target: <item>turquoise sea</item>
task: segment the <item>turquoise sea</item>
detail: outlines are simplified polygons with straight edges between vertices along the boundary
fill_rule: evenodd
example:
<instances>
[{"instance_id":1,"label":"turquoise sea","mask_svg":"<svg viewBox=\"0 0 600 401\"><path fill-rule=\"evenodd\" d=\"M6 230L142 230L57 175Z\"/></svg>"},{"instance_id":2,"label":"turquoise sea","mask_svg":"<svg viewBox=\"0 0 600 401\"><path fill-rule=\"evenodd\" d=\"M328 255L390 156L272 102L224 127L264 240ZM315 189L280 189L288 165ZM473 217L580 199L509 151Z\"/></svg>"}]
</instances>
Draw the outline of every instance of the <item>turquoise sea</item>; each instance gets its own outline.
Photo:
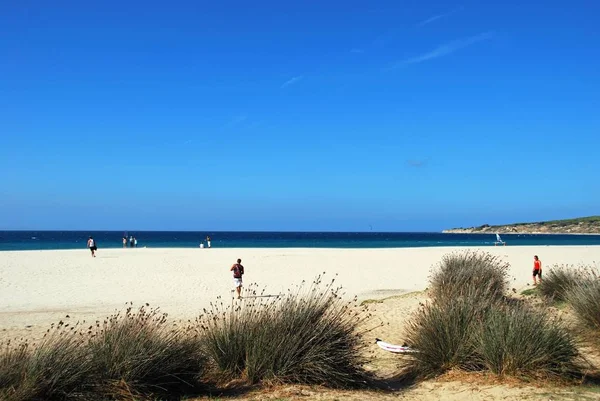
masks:
<instances>
[{"instance_id":1,"label":"turquoise sea","mask_svg":"<svg viewBox=\"0 0 600 401\"><path fill-rule=\"evenodd\" d=\"M138 242L138 247L195 248L209 235L212 240L212 248L237 248L241 247L266 248L376 248L411 247L456 246L462 247L485 246L494 246L495 234L396 233L392 232L229 232L207 231L194 232L154 231L0 231L0 251L7 250L79 249L85 248L88 237L93 236L99 248L122 248L122 236L135 236ZM600 235L505 234L502 238L508 246L547 245L600 245Z\"/></svg>"}]
</instances>

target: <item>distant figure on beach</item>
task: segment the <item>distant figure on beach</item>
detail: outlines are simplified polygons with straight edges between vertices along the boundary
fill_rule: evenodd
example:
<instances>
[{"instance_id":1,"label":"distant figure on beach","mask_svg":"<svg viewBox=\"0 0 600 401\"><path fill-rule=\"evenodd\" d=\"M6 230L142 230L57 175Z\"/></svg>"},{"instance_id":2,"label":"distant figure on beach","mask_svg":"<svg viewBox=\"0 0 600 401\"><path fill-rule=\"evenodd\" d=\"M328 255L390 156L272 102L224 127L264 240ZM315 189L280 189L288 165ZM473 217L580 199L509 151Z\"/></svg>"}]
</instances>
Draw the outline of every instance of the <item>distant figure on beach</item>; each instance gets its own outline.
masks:
<instances>
[{"instance_id":1,"label":"distant figure on beach","mask_svg":"<svg viewBox=\"0 0 600 401\"><path fill-rule=\"evenodd\" d=\"M211 246L211 240L210 236L207 236L206 239L207 243L207 247L210 248Z\"/></svg>"},{"instance_id":2,"label":"distant figure on beach","mask_svg":"<svg viewBox=\"0 0 600 401\"><path fill-rule=\"evenodd\" d=\"M533 277L534 285L537 285L536 276L539 276L539 280L541 284L542 278L542 263L539 259L537 255L535 255L534 258Z\"/></svg>"},{"instance_id":3,"label":"distant figure on beach","mask_svg":"<svg viewBox=\"0 0 600 401\"><path fill-rule=\"evenodd\" d=\"M87 245L91 252L92 257L96 257L95 252L97 249L96 243L92 236L90 236L87 242Z\"/></svg>"},{"instance_id":4,"label":"distant figure on beach","mask_svg":"<svg viewBox=\"0 0 600 401\"><path fill-rule=\"evenodd\" d=\"M127 248L127 239L125 236L122 238L123 248Z\"/></svg>"},{"instance_id":5,"label":"distant figure on beach","mask_svg":"<svg viewBox=\"0 0 600 401\"><path fill-rule=\"evenodd\" d=\"M129 240L129 244L130 248L133 248L134 246L134 240L133 236L130 236Z\"/></svg>"},{"instance_id":6,"label":"distant figure on beach","mask_svg":"<svg viewBox=\"0 0 600 401\"><path fill-rule=\"evenodd\" d=\"M234 285L235 288L237 292L238 298L242 298L241 297L242 277L244 273L244 268L242 264L241 266L241 259L237 259L237 263L236 263L231 266L230 271L233 271Z\"/></svg>"},{"instance_id":7,"label":"distant figure on beach","mask_svg":"<svg viewBox=\"0 0 600 401\"><path fill-rule=\"evenodd\" d=\"M134 247L137 248L137 238L134 237Z\"/></svg>"}]
</instances>

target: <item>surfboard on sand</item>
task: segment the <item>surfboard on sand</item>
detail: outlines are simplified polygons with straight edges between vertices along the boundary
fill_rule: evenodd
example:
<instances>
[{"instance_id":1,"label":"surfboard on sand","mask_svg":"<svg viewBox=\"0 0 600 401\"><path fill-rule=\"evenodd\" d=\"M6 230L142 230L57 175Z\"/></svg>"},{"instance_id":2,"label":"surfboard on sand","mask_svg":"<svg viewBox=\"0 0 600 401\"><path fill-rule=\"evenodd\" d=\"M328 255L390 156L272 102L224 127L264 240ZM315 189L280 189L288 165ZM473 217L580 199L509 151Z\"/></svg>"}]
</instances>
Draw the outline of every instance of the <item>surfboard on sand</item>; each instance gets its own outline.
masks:
<instances>
[{"instance_id":1,"label":"surfboard on sand","mask_svg":"<svg viewBox=\"0 0 600 401\"><path fill-rule=\"evenodd\" d=\"M408 353L412 353L417 352L411 348L407 346L394 345L383 341L382 340L377 338L376 340L376 344L381 348L386 351L394 353L398 353L403 354Z\"/></svg>"}]
</instances>

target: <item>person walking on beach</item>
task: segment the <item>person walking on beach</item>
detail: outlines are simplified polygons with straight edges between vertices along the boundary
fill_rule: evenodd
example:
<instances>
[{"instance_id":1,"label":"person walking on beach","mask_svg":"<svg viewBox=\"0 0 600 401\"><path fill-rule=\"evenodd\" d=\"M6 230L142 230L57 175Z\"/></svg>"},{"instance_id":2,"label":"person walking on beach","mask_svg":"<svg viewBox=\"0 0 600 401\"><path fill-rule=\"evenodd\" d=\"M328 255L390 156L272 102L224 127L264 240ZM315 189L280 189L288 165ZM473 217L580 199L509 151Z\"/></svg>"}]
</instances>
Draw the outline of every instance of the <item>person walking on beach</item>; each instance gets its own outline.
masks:
<instances>
[{"instance_id":1,"label":"person walking on beach","mask_svg":"<svg viewBox=\"0 0 600 401\"><path fill-rule=\"evenodd\" d=\"M534 258L533 277L534 285L538 285L537 284L536 276L539 276L539 280L541 284L542 278L542 263L539 259L537 255L535 255Z\"/></svg>"},{"instance_id":2,"label":"person walking on beach","mask_svg":"<svg viewBox=\"0 0 600 401\"><path fill-rule=\"evenodd\" d=\"M91 252L92 257L96 257L95 252L97 249L96 243L92 236L90 236L87 242L87 245Z\"/></svg>"},{"instance_id":3,"label":"person walking on beach","mask_svg":"<svg viewBox=\"0 0 600 401\"><path fill-rule=\"evenodd\" d=\"M133 236L130 236L129 240L129 244L130 248L133 248L134 246L134 240Z\"/></svg>"},{"instance_id":4,"label":"person walking on beach","mask_svg":"<svg viewBox=\"0 0 600 401\"><path fill-rule=\"evenodd\" d=\"M123 248L127 248L127 239L125 236L122 238Z\"/></svg>"},{"instance_id":5,"label":"person walking on beach","mask_svg":"<svg viewBox=\"0 0 600 401\"><path fill-rule=\"evenodd\" d=\"M211 246L211 240L210 236L207 235L206 239L207 243L207 247L210 248Z\"/></svg>"},{"instance_id":6,"label":"person walking on beach","mask_svg":"<svg viewBox=\"0 0 600 401\"><path fill-rule=\"evenodd\" d=\"M137 238L134 237L134 247L137 248Z\"/></svg>"},{"instance_id":7,"label":"person walking on beach","mask_svg":"<svg viewBox=\"0 0 600 401\"><path fill-rule=\"evenodd\" d=\"M230 271L233 271L234 286L237 292L238 298L239 300L241 297L242 277L244 273L244 268L242 264L241 266L241 259L237 259L237 263L236 263L231 266Z\"/></svg>"}]
</instances>

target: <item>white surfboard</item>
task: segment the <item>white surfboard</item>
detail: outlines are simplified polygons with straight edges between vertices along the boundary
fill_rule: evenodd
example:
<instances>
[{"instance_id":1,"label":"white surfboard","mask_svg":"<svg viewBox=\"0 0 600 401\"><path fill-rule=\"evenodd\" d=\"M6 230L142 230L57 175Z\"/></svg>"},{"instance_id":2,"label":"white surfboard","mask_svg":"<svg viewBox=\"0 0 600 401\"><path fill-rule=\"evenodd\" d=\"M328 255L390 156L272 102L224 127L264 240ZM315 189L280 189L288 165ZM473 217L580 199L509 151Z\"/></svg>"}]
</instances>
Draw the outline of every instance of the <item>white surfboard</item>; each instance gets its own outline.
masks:
<instances>
[{"instance_id":1,"label":"white surfboard","mask_svg":"<svg viewBox=\"0 0 600 401\"><path fill-rule=\"evenodd\" d=\"M416 351L407 346L394 345L383 341L380 339L376 339L376 344L381 348L389 352L396 353L411 353L416 352Z\"/></svg>"}]
</instances>

